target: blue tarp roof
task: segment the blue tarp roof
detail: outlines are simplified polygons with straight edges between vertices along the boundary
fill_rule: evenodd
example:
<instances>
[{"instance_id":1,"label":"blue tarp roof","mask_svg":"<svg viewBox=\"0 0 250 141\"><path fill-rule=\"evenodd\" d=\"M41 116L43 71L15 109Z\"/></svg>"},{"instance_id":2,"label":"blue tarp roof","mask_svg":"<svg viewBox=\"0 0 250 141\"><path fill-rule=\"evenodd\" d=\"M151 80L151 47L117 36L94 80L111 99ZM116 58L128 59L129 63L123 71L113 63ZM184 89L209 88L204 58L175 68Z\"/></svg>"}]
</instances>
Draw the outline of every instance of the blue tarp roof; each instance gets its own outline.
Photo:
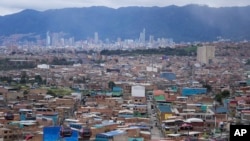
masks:
<instances>
[{"instance_id":1,"label":"blue tarp roof","mask_svg":"<svg viewBox=\"0 0 250 141\"><path fill-rule=\"evenodd\" d=\"M60 126L53 126L49 127L44 127L43 130L43 141L55 141L61 139L60 134ZM73 131L71 137L64 137L63 139L66 141L78 141L78 132L74 130Z\"/></svg>"},{"instance_id":2,"label":"blue tarp roof","mask_svg":"<svg viewBox=\"0 0 250 141\"><path fill-rule=\"evenodd\" d=\"M216 109L212 108L213 112L218 113L227 113L228 111L229 110L225 107L217 107Z\"/></svg>"},{"instance_id":3,"label":"blue tarp roof","mask_svg":"<svg viewBox=\"0 0 250 141\"><path fill-rule=\"evenodd\" d=\"M201 94L206 94L207 93L207 89L205 88L183 88L181 93L183 97L184 96L189 96Z\"/></svg>"},{"instance_id":4,"label":"blue tarp roof","mask_svg":"<svg viewBox=\"0 0 250 141\"><path fill-rule=\"evenodd\" d=\"M165 113L171 113L172 112L171 107L172 106L164 105L158 105L158 108L160 112Z\"/></svg>"},{"instance_id":5,"label":"blue tarp roof","mask_svg":"<svg viewBox=\"0 0 250 141\"><path fill-rule=\"evenodd\" d=\"M160 75L160 77L171 81L171 80L175 80L176 78L176 77L175 73L171 72L162 72Z\"/></svg>"},{"instance_id":6,"label":"blue tarp roof","mask_svg":"<svg viewBox=\"0 0 250 141\"><path fill-rule=\"evenodd\" d=\"M113 92L121 92L123 90L121 89L123 88L119 87L115 86L117 87L113 87Z\"/></svg>"}]
</instances>

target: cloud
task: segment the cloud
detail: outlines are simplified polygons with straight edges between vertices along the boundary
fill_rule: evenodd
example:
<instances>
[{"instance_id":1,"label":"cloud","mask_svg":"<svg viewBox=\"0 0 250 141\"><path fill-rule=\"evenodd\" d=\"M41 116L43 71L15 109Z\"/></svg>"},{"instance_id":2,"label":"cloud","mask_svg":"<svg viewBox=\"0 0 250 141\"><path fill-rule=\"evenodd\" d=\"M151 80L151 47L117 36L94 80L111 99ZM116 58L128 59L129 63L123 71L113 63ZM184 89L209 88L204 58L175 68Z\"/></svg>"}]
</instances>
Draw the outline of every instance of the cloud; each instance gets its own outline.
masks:
<instances>
[{"instance_id":1,"label":"cloud","mask_svg":"<svg viewBox=\"0 0 250 141\"><path fill-rule=\"evenodd\" d=\"M0 5L0 15L6 15L19 12L23 10L24 9L13 8L1 7Z\"/></svg>"},{"instance_id":2,"label":"cloud","mask_svg":"<svg viewBox=\"0 0 250 141\"><path fill-rule=\"evenodd\" d=\"M41 11L49 9L57 9L71 7L80 7L101 6L105 6L115 8L130 6L159 6L161 7L171 5L176 5L181 6L189 4L196 4L207 5L213 7L235 6L241 6L250 5L250 0L170 0L119 0L1 0L0 3L0 15L3 15L17 12L23 9L32 9Z\"/></svg>"}]
</instances>

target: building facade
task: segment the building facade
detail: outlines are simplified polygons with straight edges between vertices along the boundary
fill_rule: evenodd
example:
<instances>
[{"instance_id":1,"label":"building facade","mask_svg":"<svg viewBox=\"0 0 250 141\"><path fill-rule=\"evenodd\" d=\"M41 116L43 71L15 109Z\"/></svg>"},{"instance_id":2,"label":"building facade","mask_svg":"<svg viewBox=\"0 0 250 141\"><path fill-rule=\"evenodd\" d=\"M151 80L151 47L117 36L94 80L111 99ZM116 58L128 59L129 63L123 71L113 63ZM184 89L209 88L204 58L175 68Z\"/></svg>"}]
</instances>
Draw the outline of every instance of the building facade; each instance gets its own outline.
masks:
<instances>
[{"instance_id":1,"label":"building facade","mask_svg":"<svg viewBox=\"0 0 250 141\"><path fill-rule=\"evenodd\" d=\"M213 46L205 46L201 47L198 47L197 50L197 61L198 61L203 64L207 64L211 63L212 60L215 56L215 47Z\"/></svg>"}]
</instances>

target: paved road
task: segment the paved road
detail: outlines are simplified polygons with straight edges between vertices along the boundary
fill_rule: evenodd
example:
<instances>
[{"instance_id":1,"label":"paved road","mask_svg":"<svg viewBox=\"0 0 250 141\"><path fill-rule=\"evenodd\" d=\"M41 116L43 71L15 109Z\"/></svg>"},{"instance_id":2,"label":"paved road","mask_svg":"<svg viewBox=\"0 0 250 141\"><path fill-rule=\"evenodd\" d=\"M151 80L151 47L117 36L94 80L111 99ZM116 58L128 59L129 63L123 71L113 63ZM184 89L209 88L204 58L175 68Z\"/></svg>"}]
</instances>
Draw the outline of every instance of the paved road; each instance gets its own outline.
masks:
<instances>
[{"instance_id":1,"label":"paved road","mask_svg":"<svg viewBox=\"0 0 250 141\"><path fill-rule=\"evenodd\" d=\"M152 115L154 114L151 108L151 104L152 104L149 100L147 106L148 104L148 112L150 116L150 120L152 125L153 125L153 129L151 131L151 139L159 139L163 137L161 131L157 128L159 127L155 127L156 119L157 118Z\"/></svg>"}]
</instances>

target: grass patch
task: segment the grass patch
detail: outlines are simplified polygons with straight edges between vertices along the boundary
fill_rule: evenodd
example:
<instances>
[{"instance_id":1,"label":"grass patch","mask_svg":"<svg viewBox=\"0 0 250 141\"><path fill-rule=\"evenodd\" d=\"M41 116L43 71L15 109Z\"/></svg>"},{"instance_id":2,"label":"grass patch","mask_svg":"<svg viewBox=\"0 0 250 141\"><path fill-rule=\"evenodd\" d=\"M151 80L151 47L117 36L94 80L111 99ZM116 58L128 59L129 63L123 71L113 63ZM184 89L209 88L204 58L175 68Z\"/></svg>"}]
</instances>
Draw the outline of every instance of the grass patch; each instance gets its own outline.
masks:
<instances>
[{"instance_id":1,"label":"grass patch","mask_svg":"<svg viewBox=\"0 0 250 141\"><path fill-rule=\"evenodd\" d=\"M71 89L63 88L58 88L60 89L56 88L50 88L49 90L48 88L47 94L54 96L62 96L69 95L73 92L72 91Z\"/></svg>"}]
</instances>

